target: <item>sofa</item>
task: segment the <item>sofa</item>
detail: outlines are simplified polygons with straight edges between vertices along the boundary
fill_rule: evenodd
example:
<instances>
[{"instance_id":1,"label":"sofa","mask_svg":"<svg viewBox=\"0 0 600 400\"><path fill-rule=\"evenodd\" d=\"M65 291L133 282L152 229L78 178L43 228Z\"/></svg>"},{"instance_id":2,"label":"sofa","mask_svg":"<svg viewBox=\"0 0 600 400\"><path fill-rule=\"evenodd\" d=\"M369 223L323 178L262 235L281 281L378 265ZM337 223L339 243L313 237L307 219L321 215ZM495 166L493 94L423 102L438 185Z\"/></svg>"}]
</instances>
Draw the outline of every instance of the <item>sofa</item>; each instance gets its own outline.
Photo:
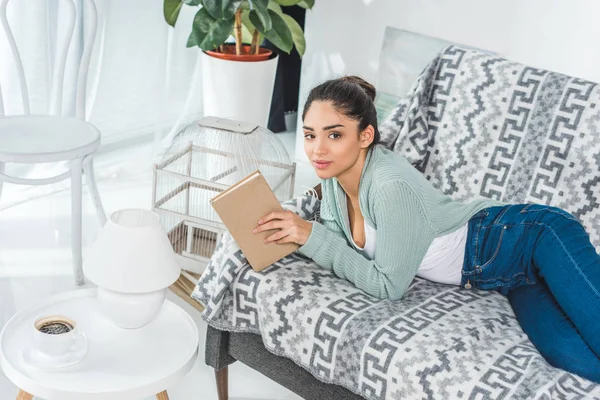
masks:
<instances>
[{"instance_id":1,"label":"sofa","mask_svg":"<svg viewBox=\"0 0 600 400\"><path fill-rule=\"evenodd\" d=\"M259 273L252 270L231 236L225 233L192 296L206 307L201 317L209 324L206 341L206 363L215 370L220 399L227 399L227 365L239 360L307 399L367 399L426 398L430 399L571 398L600 398L600 385L549 365L521 329L507 298L493 291L468 290L415 278L404 297L397 301L380 300L367 295L299 253L293 253ZM440 191L462 202L483 196L511 203L542 203L561 207L580 219L598 250L600 244L600 87L595 83L509 61L499 56L456 46L447 46L428 64L409 91L380 126L384 146L406 157ZM281 204L308 220L320 221L321 199L306 193Z\"/></svg>"}]
</instances>

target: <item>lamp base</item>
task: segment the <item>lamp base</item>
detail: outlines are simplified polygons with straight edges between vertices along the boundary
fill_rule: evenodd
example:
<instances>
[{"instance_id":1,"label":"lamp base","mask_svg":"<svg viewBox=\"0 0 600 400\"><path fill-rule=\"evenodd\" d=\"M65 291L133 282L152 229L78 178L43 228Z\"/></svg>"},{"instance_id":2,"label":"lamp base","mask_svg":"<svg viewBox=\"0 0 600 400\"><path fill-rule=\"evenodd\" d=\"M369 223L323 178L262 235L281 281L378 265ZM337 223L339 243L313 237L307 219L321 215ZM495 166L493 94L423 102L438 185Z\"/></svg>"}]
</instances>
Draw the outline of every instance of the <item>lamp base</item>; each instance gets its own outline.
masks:
<instances>
[{"instance_id":1,"label":"lamp base","mask_svg":"<svg viewBox=\"0 0 600 400\"><path fill-rule=\"evenodd\" d=\"M101 311L108 318L116 325L125 329L135 329L143 327L152 321L161 309L165 299L167 288L152 292L146 293L121 293L98 287L97 292L97 297Z\"/></svg>"}]
</instances>

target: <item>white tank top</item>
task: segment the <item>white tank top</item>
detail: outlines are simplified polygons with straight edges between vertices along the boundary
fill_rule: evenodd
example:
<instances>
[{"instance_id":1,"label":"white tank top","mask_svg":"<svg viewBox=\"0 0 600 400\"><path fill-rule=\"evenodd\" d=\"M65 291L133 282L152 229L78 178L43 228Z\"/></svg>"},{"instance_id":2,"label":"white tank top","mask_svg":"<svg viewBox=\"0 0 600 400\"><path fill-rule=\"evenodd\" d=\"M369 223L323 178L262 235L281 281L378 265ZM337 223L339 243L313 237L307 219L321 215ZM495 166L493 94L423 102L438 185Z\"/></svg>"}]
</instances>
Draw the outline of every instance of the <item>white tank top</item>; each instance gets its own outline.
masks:
<instances>
[{"instance_id":1,"label":"white tank top","mask_svg":"<svg viewBox=\"0 0 600 400\"><path fill-rule=\"evenodd\" d=\"M417 276L435 282L449 284L460 285L468 230L468 222L455 231L435 238L429 248L417 272ZM369 259L374 259L376 246L376 229L370 226L365 219L364 223L365 235L365 245L361 248L352 240L353 246ZM346 215L348 215L347 204L346 196L341 204ZM346 220L349 232L351 232L349 225L349 216Z\"/></svg>"},{"instance_id":2,"label":"white tank top","mask_svg":"<svg viewBox=\"0 0 600 400\"><path fill-rule=\"evenodd\" d=\"M352 244L369 259L373 259L374 258L376 238L376 230L368 224L365 219L364 223L365 235L365 244L361 249L352 239Z\"/></svg>"},{"instance_id":3,"label":"white tank top","mask_svg":"<svg viewBox=\"0 0 600 400\"><path fill-rule=\"evenodd\" d=\"M455 231L435 238L429 247L426 254L421 263L416 276L439 283L460 285L461 281L468 230L468 222Z\"/></svg>"}]
</instances>

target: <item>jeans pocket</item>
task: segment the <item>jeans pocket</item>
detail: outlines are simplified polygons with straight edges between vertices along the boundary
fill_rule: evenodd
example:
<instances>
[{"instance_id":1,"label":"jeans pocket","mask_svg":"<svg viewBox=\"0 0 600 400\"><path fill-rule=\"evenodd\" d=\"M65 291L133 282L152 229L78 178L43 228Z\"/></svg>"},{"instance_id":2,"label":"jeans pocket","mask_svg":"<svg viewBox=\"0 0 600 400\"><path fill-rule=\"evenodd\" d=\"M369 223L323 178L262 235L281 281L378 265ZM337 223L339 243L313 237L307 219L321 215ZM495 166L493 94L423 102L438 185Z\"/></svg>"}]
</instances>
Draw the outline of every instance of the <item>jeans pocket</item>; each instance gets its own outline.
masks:
<instances>
[{"instance_id":1,"label":"jeans pocket","mask_svg":"<svg viewBox=\"0 0 600 400\"><path fill-rule=\"evenodd\" d=\"M481 271L492 263L498 257L506 230L506 226L500 225L492 225L481 230L483 237L479 244L481 248L479 252L480 256L478 262L478 269Z\"/></svg>"}]
</instances>

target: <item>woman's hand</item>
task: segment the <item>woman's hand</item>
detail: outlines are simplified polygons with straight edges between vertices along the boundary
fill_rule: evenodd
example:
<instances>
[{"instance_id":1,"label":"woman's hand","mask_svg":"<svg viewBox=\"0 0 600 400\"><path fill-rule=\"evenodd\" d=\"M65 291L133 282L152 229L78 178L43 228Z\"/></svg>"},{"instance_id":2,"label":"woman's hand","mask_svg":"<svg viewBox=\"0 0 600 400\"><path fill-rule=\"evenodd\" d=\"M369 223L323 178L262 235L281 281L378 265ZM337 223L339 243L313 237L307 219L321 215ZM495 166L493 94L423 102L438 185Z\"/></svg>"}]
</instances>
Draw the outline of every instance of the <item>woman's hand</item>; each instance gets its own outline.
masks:
<instances>
[{"instance_id":1,"label":"woman's hand","mask_svg":"<svg viewBox=\"0 0 600 400\"><path fill-rule=\"evenodd\" d=\"M274 229L280 229L278 232L274 233L265 239L265 244L274 241L278 244L289 243L296 243L300 245L304 245L308 239L312 230L312 223L305 220L292 211L287 210L278 212L271 212L258 221L258 225L253 231L254 235L264 231Z\"/></svg>"}]
</instances>

